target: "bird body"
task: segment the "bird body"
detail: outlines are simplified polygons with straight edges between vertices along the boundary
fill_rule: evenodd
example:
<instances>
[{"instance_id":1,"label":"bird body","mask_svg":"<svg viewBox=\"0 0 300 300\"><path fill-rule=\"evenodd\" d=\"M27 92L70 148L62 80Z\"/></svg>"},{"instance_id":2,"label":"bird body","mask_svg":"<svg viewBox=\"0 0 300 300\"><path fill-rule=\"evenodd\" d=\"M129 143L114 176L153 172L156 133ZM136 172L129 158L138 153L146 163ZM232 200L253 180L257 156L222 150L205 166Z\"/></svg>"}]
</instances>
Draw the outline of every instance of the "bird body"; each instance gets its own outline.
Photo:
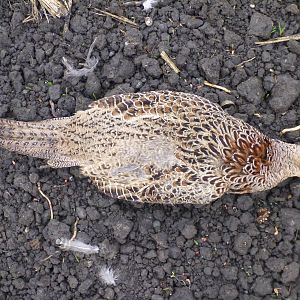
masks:
<instances>
[{"instance_id":1,"label":"bird body","mask_svg":"<svg viewBox=\"0 0 300 300\"><path fill-rule=\"evenodd\" d=\"M293 176L300 176L300 146L286 143L269 138L245 122L229 115L217 105L199 96L179 92L160 91L154 92L123 94L103 98L93 103L88 110L77 112L74 116L37 122L23 122L0 119L0 147L23 154L47 159L50 166L55 167L79 166L83 175L90 177L102 192L115 198L143 202L179 204L183 203L206 204L228 193L242 194L270 189L286 178Z\"/></svg>"}]
</instances>

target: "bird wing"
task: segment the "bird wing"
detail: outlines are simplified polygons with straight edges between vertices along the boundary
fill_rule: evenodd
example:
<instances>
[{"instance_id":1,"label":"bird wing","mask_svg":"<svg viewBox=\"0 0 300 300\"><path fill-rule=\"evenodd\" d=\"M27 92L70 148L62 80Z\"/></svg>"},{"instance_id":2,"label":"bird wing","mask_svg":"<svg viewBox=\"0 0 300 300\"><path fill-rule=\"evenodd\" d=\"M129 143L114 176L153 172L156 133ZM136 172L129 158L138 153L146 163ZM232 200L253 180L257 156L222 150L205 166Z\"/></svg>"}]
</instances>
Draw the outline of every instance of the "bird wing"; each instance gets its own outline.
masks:
<instances>
[{"instance_id":1,"label":"bird wing","mask_svg":"<svg viewBox=\"0 0 300 300\"><path fill-rule=\"evenodd\" d=\"M91 161L96 157L94 152L90 163L82 167L82 172L93 179L101 191L111 196L123 199L155 203L207 203L221 196L228 188L222 180L221 174L214 174L215 169L219 168L219 160L207 158L207 151L203 151L203 156L199 150L199 130L204 130L207 135L211 128L202 128L203 120L214 113L219 111L219 107L204 99L190 94L170 92L150 92L106 97L92 104L89 119L101 119L101 123L107 132L97 136L97 145L103 145L108 142L110 146L103 146L102 152L97 161ZM218 184L211 184L207 179L212 181ZM197 129L192 127L197 125L201 127ZM200 159L204 161L198 161L192 157ZM94 144L90 149L96 149ZM197 170L201 164L201 171ZM96 129L94 135L98 134Z\"/></svg>"}]
</instances>

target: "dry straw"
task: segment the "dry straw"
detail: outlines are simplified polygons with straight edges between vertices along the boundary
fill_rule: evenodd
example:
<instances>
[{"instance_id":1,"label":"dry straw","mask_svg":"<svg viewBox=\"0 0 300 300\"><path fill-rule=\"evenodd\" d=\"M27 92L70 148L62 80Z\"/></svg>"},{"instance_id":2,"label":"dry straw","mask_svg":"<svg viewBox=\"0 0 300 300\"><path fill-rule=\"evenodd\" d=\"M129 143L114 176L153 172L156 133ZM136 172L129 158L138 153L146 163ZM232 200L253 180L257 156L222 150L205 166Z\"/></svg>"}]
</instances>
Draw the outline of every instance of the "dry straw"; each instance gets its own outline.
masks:
<instances>
[{"instance_id":1,"label":"dry straw","mask_svg":"<svg viewBox=\"0 0 300 300\"><path fill-rule=\"evenodd\" d=\"M31 15L26 18L23 22L28 22L33 20L37 21L41 19L41 15L39 12L38 6L40 5L40 7L47 19L48 19L48 14L52 16L52 17L56 17L59 18L68 15L72 5L72 0L63 0L63 2L62 2L58 0L30 0L32 8L32 10Z\"/></svg>"}]
</instances>

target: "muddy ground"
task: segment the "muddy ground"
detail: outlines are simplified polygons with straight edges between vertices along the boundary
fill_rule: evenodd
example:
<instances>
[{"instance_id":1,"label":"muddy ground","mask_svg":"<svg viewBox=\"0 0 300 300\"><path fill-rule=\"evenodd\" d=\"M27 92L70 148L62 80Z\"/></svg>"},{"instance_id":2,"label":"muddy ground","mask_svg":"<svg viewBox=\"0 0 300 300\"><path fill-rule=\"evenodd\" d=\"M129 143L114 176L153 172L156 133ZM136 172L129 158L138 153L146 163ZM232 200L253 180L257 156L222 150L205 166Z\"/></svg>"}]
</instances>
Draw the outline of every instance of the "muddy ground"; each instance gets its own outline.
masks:
<instances>
[{"instance_id":1,"label":"muddy ground","mask_svg":"<svg viewBox=\"0 0 300 300\"><path fill-rule=\"evenodd\" d=\"M300 299L299 259L300 255L300 179L291 179L268 192L240 196L228 195L207 206L170 206L133 204L104 198L87 179L80 176L77 168L57 169L41 168L45 162L0 150L0 299L149 299L153 300L232 299ZM226 106L229 113L247 121L272 137L278 137L283 128L297 126L300 113L300 42L294 41L264 46L256 46L254 41L298 33L300 25L299 1L291 0L213 0L161 0L153 10L145 12L141 5L124 6L122 1L74 1L68 30L64 32L65 19L44 19L39 23L21 23L30 13L30 6L23 1L0 1L0 117L29 121L73 115L75 111L84 109L94 100L108 94L165 89L195 93ZM89 47L98 36L92 55L100 60L96 68L87 78L65 78L62 57L69 58L78 69L85 60ZM77 217L78 239L100 247L100 254L85 255L60 250L54 241L61 237L70 238ZM107 286L99 279L99 271L102 265L110 266L120 274L116 286ZM138 27L125 25L109 17L95 15L93 6L115 14L126 16L137 23ZM179 76L165 64L159 54L163 49L167 52L181 71ZM279 137L291 143L299 143L299 131ZM204 80L227 87L231 94L203 85ZM49 205L38 189L38 184L52 202L54 219L50 221ZM144 25L147 15L153 19L153 26Z\"/></svg>"}]
</instances>

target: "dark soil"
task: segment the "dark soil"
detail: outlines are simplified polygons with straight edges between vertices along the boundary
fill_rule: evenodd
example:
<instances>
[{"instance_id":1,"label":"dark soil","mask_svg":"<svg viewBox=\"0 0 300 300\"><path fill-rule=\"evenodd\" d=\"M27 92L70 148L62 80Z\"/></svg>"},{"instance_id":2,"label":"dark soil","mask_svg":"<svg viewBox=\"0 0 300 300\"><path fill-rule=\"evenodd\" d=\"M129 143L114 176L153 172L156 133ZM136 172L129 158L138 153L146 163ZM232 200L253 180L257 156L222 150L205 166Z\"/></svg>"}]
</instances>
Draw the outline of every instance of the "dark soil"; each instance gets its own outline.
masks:
<instances>
[{"instance_id":1,"label":"dark soil","mask_svg":"<svg viewBox=\"0 0 300 300\"><path fill-rule=\"evenodd\" d=\"M134 204L104 198L88 180L79 176L78 168L57 169L41 168L46 162L1 150L0 199L0 299L149 299L153 300L232 299L300 299L299 259L300 255L300 179L291 179L268 192L239 196L229 195L204 207L187 205L171 206ZM50 19L48 24L45 18L38 24L22 22L30 11L30 5L21 0L3 1L0 6L0 117L30 121L70 115L87 107L90 102L107 94L164 89L196 93L221 104L228 99L236 104L227 108L230 113L247 121L272 137L278 137L283 128L296 126L300 116L300 42L293 41L265 46L255 46L255 41L279 36L278 24L285 27L283 35L295 34L300 30L299 0L293 0L181 0L162 0L152 11L144 12L141 6L122 6L123 1L74 1L68 32L63 33L65 19ZM86 78L65 79L62 57L68 57L77 68L84 62L89 48L95 37L99 37L92 55L100 59L95 71ZM79 217L77 238L101 248L100 254L86 255L61 251L54 242L59 237L71 238L75 217ZM110 265L120 273L116 286L105 286L99 279L99 268L103 265ZM133 19L140 27L134 28L107 17L94 15L92 6ZM174 60L181 72L177 76L158 55L164 49ZM37 183L53 203L54 220L50 221L48 204L38 191ZM204 79L232 90L231 95L203 85ZM299 131L280 137L286 141L296 143L299 139ZM153 25L148 28L145 24L145 16L153 17ZM268 217L256 219L267 211L271 212Z\"/></svg>"}]
</instances>

